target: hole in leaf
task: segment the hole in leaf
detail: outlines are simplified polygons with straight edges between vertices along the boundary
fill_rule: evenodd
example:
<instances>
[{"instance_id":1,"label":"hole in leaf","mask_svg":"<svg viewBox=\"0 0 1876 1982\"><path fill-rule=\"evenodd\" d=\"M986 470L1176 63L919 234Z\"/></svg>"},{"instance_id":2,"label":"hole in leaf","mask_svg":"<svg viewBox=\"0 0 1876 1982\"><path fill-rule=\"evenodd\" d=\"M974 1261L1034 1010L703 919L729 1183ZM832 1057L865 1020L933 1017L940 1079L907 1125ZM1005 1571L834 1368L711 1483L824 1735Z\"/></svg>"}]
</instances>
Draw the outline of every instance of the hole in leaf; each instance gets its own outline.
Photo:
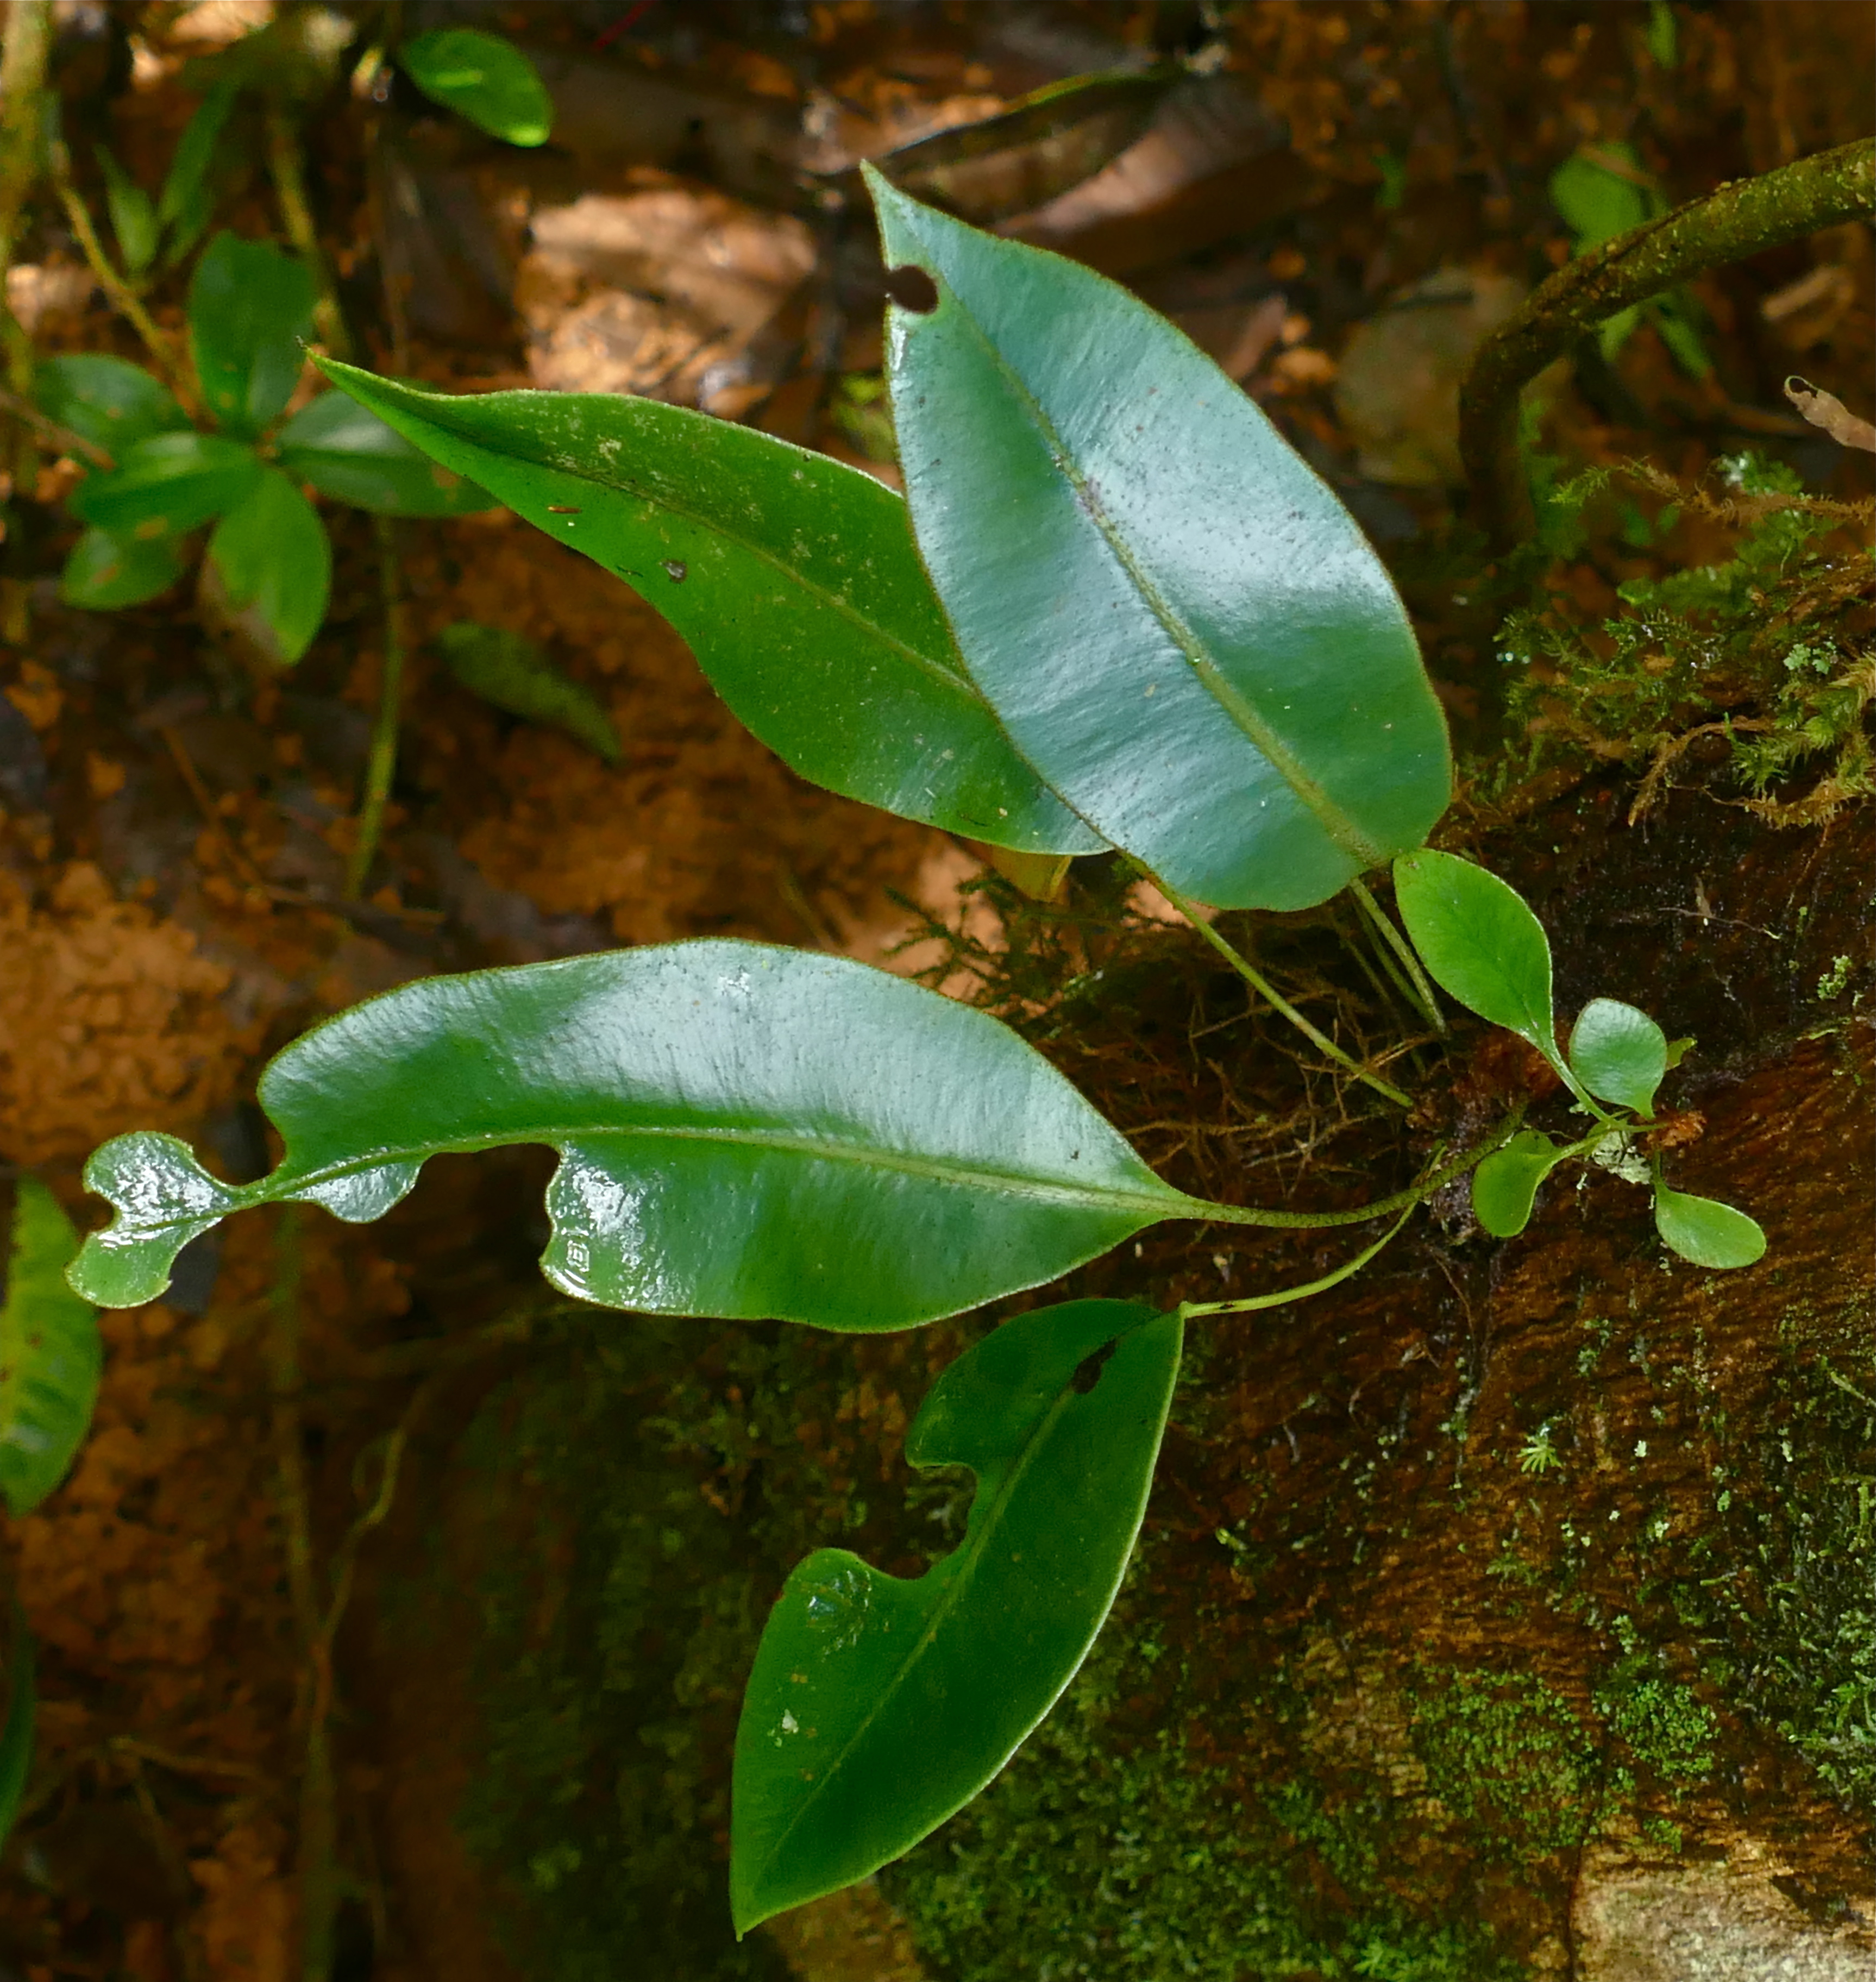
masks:
<instances>
[{"instance_id":1,"label":"hole in leaf","mask_svg":"<svg viewBox=\"0 0 1876 1982\"><path fill-rule=\"evenodd\" d=\"M906 265L887 271L884 282L888 298L903 308L918 314L930 313L936 308L939 299L936 286L929 273L915 265Z\"/></svg>"}]
</instances>

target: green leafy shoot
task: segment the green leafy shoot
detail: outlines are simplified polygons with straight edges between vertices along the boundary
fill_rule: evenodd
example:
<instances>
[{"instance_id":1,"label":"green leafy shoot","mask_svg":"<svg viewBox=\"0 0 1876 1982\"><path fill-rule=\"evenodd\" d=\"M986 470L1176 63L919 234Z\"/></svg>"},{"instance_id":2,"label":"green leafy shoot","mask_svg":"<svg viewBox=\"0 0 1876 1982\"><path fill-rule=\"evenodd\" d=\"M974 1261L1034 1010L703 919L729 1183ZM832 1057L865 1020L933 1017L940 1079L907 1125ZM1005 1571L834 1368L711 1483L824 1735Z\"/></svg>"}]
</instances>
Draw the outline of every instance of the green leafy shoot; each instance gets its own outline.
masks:
<instances>
[{"instance_id":1,"label":"green leafy shoot","mask_svg":"<svg viewBox=\"0 0 1876 1982\"><path fill-rule=\"evenodd\" d=\"M62 1481L89 1427L102 1370L102 1350L95 1309L71 1290L64 1277L78 1249L78 1236L50 1191L35 1177L22 1175L18 1183L11 1230L4 1304L0 1306L0 1494L16 1519L39 1505Z\"/></svg>"},{"instance_id":2,"label":"green leafy shoot","mask_svg":"<svg viewBox=\"0 0 1876 1982\"><path fill-rule=\"evenodd\" d=\"M1504 1147L1487 1156L1474 1172L1471 1184L1473 1210L1480 1226L1489 1234L1503 1240L1523 1232L1531 1215L1537 1189L1567 1153L1547 1136L1533 1130L1521 1130Z\"/></svg>"},{"instance_id":3,"label":"green leafy shoot","mask_svg":"<svg viewBox=\"0 0 1876 1982\"><path fill-rule=\"evenodd\" d=\"M444 628L433 642L457 682L494 706L526 719L559 729L609 762L617 762L621 750L616 732L605 709L590 692L554 668L537 643L511 631L464 621Z\"/></svg>"},{"instance_id":4,"label":"green leafy shoot","mask_svg":"<svg viewBox=\"0 0 1876 1982\"><path fill-rule=\"evenodd\" d=\"M926 1400L906 1441L906 1460L918 1468L962 1464L977 1479L966 1533L958 1548L914 1581L884 1575L845 1550L821 1550L798 1566L767 1622L746 1695L736 1740L732 1833L731 1906L739 1935L772 1915L856 1882L909 1849L983 1789L1046 1713L1080 1666L1113 1601L1143 1517L1180 1355L1180 1318L1120 1302L1083 1300L1009 1320L946 1369Z\"/></svg>"},{"instance_id":5,"label":"green leafy shoot","mask_svg":"<svg viewBox=\"0 0 1876 1982\"><path fill-rule=\"evenodd\" d=\"M122 609L143 604L167 591L184 575L185 566L175 540L164 536L152 540L93 528L85 532L68 556L60 575L59 596L66 605L98 610Z\"/></svg>"},{"instance_id":6,"label":"green leafy shoot","mask_svg":"<svg viewBox=\"0 0 1876 1982\"><path fill-rule=\"evenodd\" d=\"M1600 1099L1630 1109L1645 1120L1651 1116L1655 1093L1668 1067L1668 1043L1661 1027L1645 1013L1620 1001L1600 997L1583 1008L1571 1031L1567 1057L1582 1085Z\"/></svg>"},{"instance_id":7,"label":"green leafy shoot","mask_svg":"<svg viewBox=\"0 0 1876 1982\"><path fill-rule=\"evenodd\" d=\"M404 42L396 52L398 63L422 93L490 135L519 146L535 147L545 143L552 132L552 103L534 65L521 49L500 35L473 28L452 27L421 34Z\"/></svg>"}]
</instances>

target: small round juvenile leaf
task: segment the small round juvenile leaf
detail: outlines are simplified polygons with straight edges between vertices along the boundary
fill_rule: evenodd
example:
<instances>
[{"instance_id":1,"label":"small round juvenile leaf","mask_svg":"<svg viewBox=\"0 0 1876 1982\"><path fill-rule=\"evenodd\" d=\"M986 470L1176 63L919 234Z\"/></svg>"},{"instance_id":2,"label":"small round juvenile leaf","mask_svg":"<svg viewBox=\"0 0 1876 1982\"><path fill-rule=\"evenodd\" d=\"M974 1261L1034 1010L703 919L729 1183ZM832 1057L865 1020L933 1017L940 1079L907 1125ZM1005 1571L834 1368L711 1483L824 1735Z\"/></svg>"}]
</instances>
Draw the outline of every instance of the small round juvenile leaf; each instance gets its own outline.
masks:
<instances>
[{"instance_id":1,"label":"small round juvenile leaf","mask_svg":"<svg viewBox=\"0 0 1876 1982\"><path fill-rule=\"evenodd\" d=\"M214 575L215 610L239 626L256 652L273 666L289 666L302 656L324 620L329 593L332 565L330 541L316 511L279 469L266 466L252 496L222 519L209 540L209 561Z\"/></svg>"},{"instance_id":2,"label":"small round juvenile leaf","mask_svg":"<svg viewBox=\"0 0 1876 1982\"><path fill-rule=\"evenodd\" d=\"M1447 731L1398 594L1356 522L1253 402L1174 327L1117 285L1060 255L985 234L909 198L868 168L885 262L902 296L923 270L933 307L892 309L887 353L896 432L917 540L973 679L1024 757L1083 819L1187 895L1219 906L1297 909L1328 899L1365 869L1420 843L1450 799Z\"/></svg>"},{"instance_id":3,"label":"small round juvenile leaf","mask_svg":"<svg viewBox=\"0 0 1876 1982\"><path fill-rule=\"evenodd\" d=\"M1514 889L1486 869L1452 855L1424 848L1396 859L1394 867L1397 903L1410 936L1427 969L1443 989L1475 1013L1528 1039L1554 1062L1557 1056L1552 1013L1552 966L1549 944L1542 926Z\"/></svg>"},{"instance_id":4,"label":"small round juvenile leaf","mask_svg":"<svg viewBox=\"0 0 1876 1982\"><path fill-rule=\"evenodd\" d=\"M94 528L85 531L68 556L60 576L60 598L67 605L96 610L119 609L143 603L165 592L182 576L185 568L175 537L166 535L149 540Z\"/></svg>"},{"instance_id":5,"label":"small round juvenile leaf","mask_svg":"<svg viewBox=\"0 0 1876 1982\"><path fill-rule=\"evenodd\" d=\"M989 1015L853 961L739 941L703 940L424 980L400 987L328 1021L283 1050L262 1074L259 1098L286 1146L276 1171L238 1192L215 1184L171 1138L139 1135L108 1144L92 1159L86 1183L119 1207L114 1225L86 1242L72 1283L103 1305L155 1298L179 1246L229 1208L282 1200L312 1200L349 1219L376 1218L398 1201L430 1155L529 1142L554 1146L562 1159L546 1194L553 1235L542 1263L562 1290L603 1305L659 1313L779 1318L851 1331L900 1329L1051 1280L1161 1218L1204 1216L1209 1207L1163 1183L1046 1060Z\"/></svg>"},{"instance_id":6,"label":"small round juvenile leaf","mask_svg":"<svg viewBox=\"0 0 1876 1982\"><path fill-rule=\"evenodd\" d=\"M1629 1109L1645 1119L1651 1114L1654 1096L1668 1066L1668 1043L1661 1027L1644 1012L1620 1001L1600 997L1584 1007L1571 1033L1568 1061L1584 1086L1598 1098Z\"/></svg>"},{"instance_id":7,"label":"small round juvenile leaf","mask_svg":"<svg viewBox=\"0 0 1876 1982\"><path fill-rule=\"evenodd\" d=\"M62 1480L89 1427L102 1368L102 1349L95 1310L69 1288L64 1276L78 1248L78 1234L46 1186L28 1175L17 1184L3 1306L0 1306L0 1493L15 1518L37 1507Z\"/></svg>"},{"instance_id":8,"label":"small round juvenile leaf","mask_svg":"<svg viewBox=\"0 0 1876 1982\"><path fill-rule=\"evenodd\" d=\"M1506 1239L1520 1233L1530 1220L1537 1189L1556 1165L1561 1152L1547 1136L1525 1129L1516 1134L1507 1145L1484 1159L1472 1175L1472 1200L1474 1214L1481 1228L1493 1236Z\"/></svg>"},{"instance_id":9,"label":"small round juvenile leaf","mask_svg":"<svg viewBox=\"0 0 1876 1982\"><path fill-rule=\"evenodd\" d=\"M552 102L532 62L515 44L497 35L469 28L440 28L413 37L397 49L397 61L423 93L489 135L518 146L534 147L545 143L552 131Z\"/></svg>"},{"instance_id":10,"label":"small round juvenile leaf","mask_svg":"<svg viewBox=\"0 0 1876 1982\"><path fill-rule=\"evenodd\" d=\"M284 410L298 381L304 359L303 342L312 332L315 297L313 279L303 264L262 241L247 241L225 230L214 237L198 261L188 294L188 321L192 354L206 402L218 425L236 435L256 435Z\"/></svg>"},{"instance_id":11,"label":"small round juvenile leaf","mask_svg":"<svg viewBox=\"0 0 1876 1982\"><path fill-rule=\"evenodd\" d=\"M1747 1215L1724 1203L1657 1186L1655 1195L1655 1221L1661 1239L1670 1250L1697 1266L1715 1270L1733 1270L1751 1266L1764 1256L1767 1243L1763 1229Z\"/></svg>"},{"instance_id":12,"label":"small round juvenile leaf","mask_svg":"<svg viewBox=\"0 0 1876 1982\"><path fill-rule=\"evenodd\" d=\"M42 362L35 375L33 397L44 413L118 458L132 444L156 433L185 429L189 421L169 389L147 371L125 360L103 354L85 353L55 357Z\"/></svg>"},{"instance_id":13,"label":"small round juvenile leaf","mask_svg":"<svg viewBox=\"0 0 1876 1982\"><path fill-rule=\"evenodd\" d=\"M282 465L289 473L329 497L376 513L402 517L454 516L494 507L496 499L428 457L376 415L342 392L328 392L313 399L282 429L278 438Z\"/></svg>"},{"instance_id":14,"label":"small round juvenile leaf","mask_svg":"<svg viewBox=\"0 0 1876 1982\"><path fill-rule=\"evenodd\" d=\"M1180 1318L1130 1303L1087 1300L1046 1309L1008 1321L948 1367L927 1397L906 1440L906 1458L916 1467L963 1464L977 1478L965 1537L956 1549L916 1580L883 1574L847 1550L822 1550L799 1564L767 1621L746 1694L736 1743L732 1830L731 1907L739 1934L774 1914L857 1881L909 1849L980 1791L1045 1715L1080 1666L1112 1604L1143 1517L1180 1358Z\"/></svg>"}]
</instances>

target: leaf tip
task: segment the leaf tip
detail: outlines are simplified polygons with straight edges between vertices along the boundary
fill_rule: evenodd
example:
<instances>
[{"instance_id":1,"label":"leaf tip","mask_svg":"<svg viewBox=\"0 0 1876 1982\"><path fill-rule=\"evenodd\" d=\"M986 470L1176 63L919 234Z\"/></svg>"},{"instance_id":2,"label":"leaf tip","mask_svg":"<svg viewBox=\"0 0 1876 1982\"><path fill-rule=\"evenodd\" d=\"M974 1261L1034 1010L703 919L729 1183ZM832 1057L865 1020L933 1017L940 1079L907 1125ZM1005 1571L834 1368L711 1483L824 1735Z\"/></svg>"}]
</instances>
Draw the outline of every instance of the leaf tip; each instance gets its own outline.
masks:
<instances>
[{"instance_id":1,"label":"leaf tip","mask_svg":"<svg viewBox=\"0 0 1876 1982\"><path fill-rule=\"evenodd\" d=\"M102 1307L121 1308L144 1305L166 1291L174 1260L185 1243L207 1230L242 1202L242 1194L217 1180L203 1169L186 1144L169 1135L143 1130L114 1138L93 1153L84 1170L85 1187L111 1203L117 1214L110 1226L88 1236L67 1274L68 1284L82 1297Z\"/></svg>"}]
</instances>

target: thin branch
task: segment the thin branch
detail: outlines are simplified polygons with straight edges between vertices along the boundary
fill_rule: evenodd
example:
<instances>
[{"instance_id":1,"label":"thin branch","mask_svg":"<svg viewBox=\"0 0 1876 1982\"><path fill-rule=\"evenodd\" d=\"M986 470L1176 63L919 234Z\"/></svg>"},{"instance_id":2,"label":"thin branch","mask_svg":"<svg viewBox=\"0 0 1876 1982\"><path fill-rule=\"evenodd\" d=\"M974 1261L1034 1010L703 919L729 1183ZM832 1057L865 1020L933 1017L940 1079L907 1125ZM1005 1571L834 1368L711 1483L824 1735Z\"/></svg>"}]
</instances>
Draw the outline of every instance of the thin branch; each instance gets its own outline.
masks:
<instances>
[{"instance_id":1,"label":"thin branch","mask_svg":"<svg viewBox=\"0 0 1876 1982\"><path fill-rule=\"evenodd\" d=\"M1380 907L1359 876L1350 884L1350 890L1363 913L1403 966L1410 982L1415 1002L1440 1036L1448 1036L1449 1029L1437 1004L1436 996L1410 945Z\"/></svg>"},{"instance_id":2,"label":"thin branch","mask_svg":"<svg viewBox=\"0 0 1876 1982\"><path fill-rule=\"evenodd\" d=\"M359 814L357 836L349 860L342 893L347 899L356 899L362 893L378 850L385 813L396 773L408 638L394 527L390 519L375 515L373 521L378 547L385 629L379 702Z\"/></svg>"},{"instance_id":3,"label":"thin branch","mask_svg":"<svg viewBox=\"0 0 1876 1982\"><path fill-rule=\"evenodd\" d=\"M1162 893L1191 926L1281 1016L1333 1061L1388 1099L1403 1107L1412 1106L1412 1097L1382 1079L1342 1049L1287 999L1197 912L1197 905L1183 896L1160 876L1126 856Z\"/></svg>"},{"instance_id":4,"label":"thin branch","mask_svg":"<svg viewBox=\"0 0 1876 1982\"><path fill-rule=\"evenodd\" d=\"M62 453L85 459L90 465L108 472L117 465L114 458L105 449L79 433L44 414L32 402L9 390L0 390L0 409L38 434L45 442Z\"/></svg>"},{"instance_id":5,"label":"thin branch","mask_svg":"<svg viewBox=\"0 0 1876 1982\"><path fill-rule=\"evenodd\" d=\"M352 357L352 347L329 260L319 241L306 189L299 130L286 108L278 102L269 102L267 111L269 168L289 238L314 279L317 295L314 322L328 354L342 360Z\"/></svg>"},{"instance_id":6,"label":"thin branch","mask_svg":"<svg viewBox=\"0 0 1876 1982\"><path fill-rule=\"evenodd\" d=\"M1330 1273L1314 1281L1266 1294L1211 1303L1183 1303L1179 1311L1180 1320L1240 1313L1267 1310L1294 1303L1329 1290L1348 1280L1377 1255L1397 1235L1416 1207L1410 1204L1380 1237Z\"/></svg>"},{"instance_id":7,"label":"thin branch","mask_svg":"<svg viewBox=\"0 0 1876 1982\"><path fill-rule=\"evenodd\" d=\"M205 415L192 378L172 340L155 324L142 301L104 250L88 207L70 178L68 156L62 143L54 147L52 155L53 183L78 244L93 275L115 309L136 331L181 405L193 421L200 422Z\"/></svg>"},{"instance_id":8,"label":"thin branch","mask_svg":"<svg viewBox=\"0 0 1876 1982\"><path fill-rule=\"evenodd\" d=\"M1583 334L1614 315L1707 271L1869 215L1876 202L1876 140L1865 138L1794 162L1755 178L1722 184L1707 194L1614 239L1571 262L1541 285L1519 312L1482 345L1460 390L1460 447L1478 518L1496 548L1504 549L1531 534L1535 522L1517 445L1522 389Z\"/></svg>"}]
</instances>

